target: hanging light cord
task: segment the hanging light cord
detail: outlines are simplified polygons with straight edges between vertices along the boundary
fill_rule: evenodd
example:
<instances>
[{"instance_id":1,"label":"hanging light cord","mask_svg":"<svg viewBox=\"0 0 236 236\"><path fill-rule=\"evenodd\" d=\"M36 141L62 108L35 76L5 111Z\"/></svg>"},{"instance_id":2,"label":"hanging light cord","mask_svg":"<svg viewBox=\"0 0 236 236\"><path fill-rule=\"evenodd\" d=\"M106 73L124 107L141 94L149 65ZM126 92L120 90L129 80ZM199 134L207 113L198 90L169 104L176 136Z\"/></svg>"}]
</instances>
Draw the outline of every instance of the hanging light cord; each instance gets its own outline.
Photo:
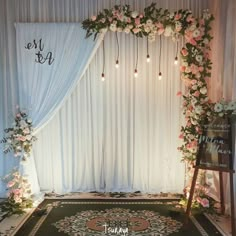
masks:
<instances>
[{"instance_id":1,"label":"hanging light cord","mask_svg":"<svg viewBox=\"0 0 236 236\"><path fill-rule=\"evenodd\" d=\"M161 55L162 43L162 39L160 34L160 47L159 60L159 73L161 72L160 68L161 70Z\"/></svg>"},{"instance_id":2,"label":"hanging light cord","mask_svg":"<svg viewBox=\"0 0 236 236\"><path fill-rule=\"evenodd\" d=\"M176 57L177 59L178 51L178 45L179 47L178 42L177 40L176 47Z\"/></svg>"},{"instance_id":3,"label":"hanging light cord","mask_svg":"<svg viewBox=\"0 0 236 236\"><path fill-rule=\"evenodd\" d=\"M116 35L117 49L117 60L116 60L118 63L119 59L119 42L117 32L116 30Z\"/></svg>"},{"instance_id":4,"label":"hanging light cord","mask_svg":"<svg viewBox=\"0 0 236 236\"><path fill-rule=\"evenodd\" d=\"M103 73L104 75L105 65L105 52L104 39L103 40Z\"/></svg>"},{"instance_id":5,"label":"hanging light cord","mask_svg":"<svg viewBox=\"0 0 236 236\"><path fill-rule=\"evenodd\" d=\"M136 64L135 69L137 69L138 59L138 36L137 39L137 51Z\"/></svg>"}]
</instances>

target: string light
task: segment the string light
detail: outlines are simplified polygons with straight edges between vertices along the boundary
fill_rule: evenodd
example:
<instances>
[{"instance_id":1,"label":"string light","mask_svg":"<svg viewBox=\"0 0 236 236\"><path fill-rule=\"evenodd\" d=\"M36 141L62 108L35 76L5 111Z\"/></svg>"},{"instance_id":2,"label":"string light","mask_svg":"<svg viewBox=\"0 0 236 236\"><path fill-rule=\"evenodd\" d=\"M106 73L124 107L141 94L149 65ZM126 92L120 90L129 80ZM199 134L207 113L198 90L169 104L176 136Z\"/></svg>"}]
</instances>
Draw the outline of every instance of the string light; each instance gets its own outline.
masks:
<instances>
[{"instance_id":1,"label":"string light","mask_svg":"<svg viewBox=\"0 0 236 236\"><path fill-rule=\"evenodd\" d=\"M102 82L105 81L105 72L104 74L105 68L105 52L104 39L103 40L103 68L101 76L101 80Z\"/></svg>"},{"instance_id":2,"label":"string light","mask_svg":"<svg viewBox=\"0 0 236 236\"><path fill-rule=\"evenodd\" d=\"M105 74L103 73L102 72L101 79L102 82L105 81Z\"/></svg>"},{"instance_id":3,"label":"string light","mask_svg":"<svg viewBox=\"0 0 236 236\"><path fill-rule=\"evenodd\" d=\"M115 67L118 68L119 68L119 60L116 60L116 64Z\"/></svg>"},{"instance_id":4,"label":"string light","mask_svg":"<svg viewBox=\"0 0 236 236\"><path fill-rule=\"evenodd\" d=\"M149 64L150 60L149 49L149 45L148 36L147 39L147 61Z\"/></svg>"},{"instance_id":5,"label":"string light","mask_svg":"<svg viewBox=\"0 0 236 236\"><path fill-rule=\"evenodd\" d=\"M117 32L116 30L116 35L117 49L117 57L115 66L118 70L119 66L119 42Z\"/></svg>"},{"instance_id":6,"label":"string light","mask_svg":"<svg viewBox=\"0 0 236 236\"><path fill-rule=\"evenodd\" d=\"M178 57L176 55L174 63L176 66L178 63Z\"/></svg>"},{"instance_id":7,"label":"string light","mask_svg":"<svg viewBox=\"0 0 236 236\"><path fill-rule=\"evenodd\" d=\"M136 63L134 73L134 77L137 78L138 76L137 63L138 65L138 36L137 38L137 52Z\"/></svg>"},{"instance_id":8,"label":"string light","mask_svg":"<svg viewBox=\"0 0 236 236\"><path fill-rule=\"evenodd\" d=\"M138 76L138 72L136 68L134 71L134 77L137 78Z\"/></svg>"},{"instance_id":9,"label":"string light","mask_svg":"<svg viewBox=\"0 0 236 236\"><path fill-rule=\"evenodd\" d=\"M158 77L160 81L162 79L161 66L161 53L162 45L161 34L160 36L160 46L159 59L159 76Z\"/></svg>"},{"instance_id":10,"label":"string light","mask_svg":"<svg viewBox=\"0 0 236 236\"><path fill-rule=\"evenodd\" d=\"M178 55L177 57L178 53L178 42L177 40L176 47L176 54L174 64L175 65L179 64L178 63Z\"/></svg>"}]
</instances>

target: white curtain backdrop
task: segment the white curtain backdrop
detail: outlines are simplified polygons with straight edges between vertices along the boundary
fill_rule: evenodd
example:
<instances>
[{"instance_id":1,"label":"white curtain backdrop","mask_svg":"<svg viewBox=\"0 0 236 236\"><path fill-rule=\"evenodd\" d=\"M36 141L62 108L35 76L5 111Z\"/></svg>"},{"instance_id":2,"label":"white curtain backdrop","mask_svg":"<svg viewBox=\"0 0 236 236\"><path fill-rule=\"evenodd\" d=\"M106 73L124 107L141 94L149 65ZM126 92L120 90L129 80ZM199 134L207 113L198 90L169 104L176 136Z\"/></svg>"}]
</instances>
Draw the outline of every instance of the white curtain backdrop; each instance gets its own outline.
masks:
<instances>
[{"instance_id":1,"label":"white curtain backdrop","mask_svg":"<svg viewBox=\"0 0 236 236\"><path fill-rule=\"evenodd\" d=\"M136 149L132 148L132 153L131 158L143 147L142 151L143 155L138 155L137 161L143 158L149 159L151 149L146 147L153 145L157 149L156 145L151 142L145 144L147 134L152 135L154 131L157 138L157 132L154 126L160 126L159 121L159 114L151 118L150 110L146 113L141 112L142 109L148 109L152 107L150 97L152 97L152 101L158 103L166 99L165 96L160 100L156 91L158 81L154 81L154 77L146 81L149 85L144 87L136 81L132 80L133 63L127 59L122 62L127 64L127 69L120 70L122 77L114 76L110 76L109 69L114 67L106 60L106 77L110 79L104 83L100 83L99 78L101 71L99 70L103 53L99 50L81 82L65 105L49 124L38 133L39 140L37 142L35 152L39 154L36 159L37 170L42 172L43 166L38 164L40 161L45 163L44 167L47 174L50 173L47 184L47 176L40 177L40 185L42 185L44 190L50 191L53 189L68 191L74 187L68 185L68 179L72 177L61 166L65 164L72 166L73 162L66 159L62 161L61 156L69 156L70 152L76 152L76 149L71 147L71 150L65 149L65 145L77 146L81 153L80 157L89 156L89 158L83 160L86 164L84 170L75 173L80 176L85 173L84 179L75 188L79 187L83 185L83 190L93 188L104 188L109 189L109 184L113 182L117 174L113 169L108 170L113 173L114 178L110 179L104 174L104 170L101 170L100 179L93 180L94 184L89 186L84 183L91 180L89 178L93 172L94 168L99 169L95 166L91 165L95 153L98 157L98 148L93 139L98 139L103 140L103 145L98 146L102 148L100 161L109 164L108 159L104 159L106 146L106 153L112 147L107 145L113 138L113 143L119 140L117 147L123 142L127 145L135 143ZM33 0L0 0L0 53L0 131L3 136L3 129L11 124L11 115L14 111L14 107L18 102L18 88L16 68L16 42L14 22L77 22L89 17L94 14L97 14L99 10L110 7L116 4L130 4L133 8L142 9L145 5L149 5L153 1L145 0L114 1L102 0L97 1L91 0L86 1L80 0L45 0L41 1ZM167 0L156 0L158 6L172 10L183 8L192 9L195 15L199 15L203 9L210 8L215 15L216 19L213 29L215 38L213 42L213 74L210 84L210 93L213 100L217 99L219 94L225 97L235 99L236 83L235 61L236 55L235 50L236 46L235 33L233 26L235 19L235 0L230 0L226 1L184 0L175 1ZM58 140L63 137L60 132L64 130L69 126L76 123L76 119L72 120L68 118L69 111L73 109L74 102L79 102L83 105L79 109L84 112L78 114L73 111L71 116L81 116L79 131L75 132L74 128L67 129L67 132L78 133L75 141L80 142L80 146L76 144L67 143L58 148ZM137 121L134 122L131 115L126 119L130 122L130 132L120 129L115 119L111 122L111 117L122 108L115 104L121 104L121 100L130 101L127 105L123 101L122 110L126 106L135 108L131 112L134 114L141 113L139 124L143 121L143 125L138 125ZM0 153L0 176L8 173L11 168L17 164L15 158L10 156L6 156ZM111 135L115 128L119 132L127 132L127 135L133 134L128 143L122 139ZM83 118L88 111L91 115L86 118L91 120L90 124L90 128L93 132L86 128ZM156 168L151 166L153 171L149 178L155 177L154 172L162 171L159 160L157 162ZM126 48L126 52L131 49L129 56L134 55L131 60L134 60L135 54L134 42L131 46ZM143 51L143 56L139 55L139 71L143 63L142 69L146 67L145 61L141 62L142 57L144 61L145 54ZM124 86L125 90L120 90L118 86L112 87L112 83L128 84L130 86ZM145 175L146 167L155 162L145 162L144 166L139 171ZM64 180L63 186L59 186L55 181L57 176ZM5 185L0 182L0 191L2 197L5 193ZM149 124L144 122L146 118L156 119L156 123ZM135 179L137 175L133 175L133 186L135 189L140 179ZM110 161L116 165L121 166L120 162L115 162L115 155L112 154ZM83 131L84 138L92 137L90 143L85 141L80 134ZM125 181L118 179L115 181L121 183L120 185L127 187L132 185L124 185ZM105 132L102 132L106 139L101 138L100 130L106 126ZM106 38L106 45L116 44L112 41ZM87 107L87 103L92 103L93 100L94 109ZM170 76L171 70L169 70L167 82L173 81ZM50 136L51 138L48 143L44 142L44 138ZM170 54L169 59L163 52L162 54L168 61L173 58ZM165 118L178 120L179 118L165 116ZM93 116L97 113L101 114L91 121ZM52 146L52 153L48 152L50 143ZM163 189L164 183L157 188L157 190ZM166 72L163 67L163 83ZM166 173L160 177L163 179L168 177ZM135 102L131 103L131 98L127 99L129 94ZM95 126L99 128L95 132L94 123L99 123ZM156 68L154 64L151 70L155 72ZM164 86L160 93L166 93ZM133 93L124 92L129 88ZM149 104L149 108L144 108L144 104ZM80 147L86 145L90 147L86 149ZM99 96L94 97L94 89L96 92ZM236 179L234 176L234 185L236 189ZM163 46L163 50L166 49L171 46ZM137 130L146 132L137 134ZM149 186L155 186L155 184L149 182ZM149 149L149 155L145 156L144 155ZM136 166L133 173L138 173ZM79 90L79 96L75 95L77 90ZM167 147L167 144L163 144L163 149ZM108 112L111 107L114 112ZM142 140L142 146L137 146ZM122 112L121 114L126 117L126 113ZM112 123L114 128L110 130L111 124ZM126 169L128 164L121 167ZM158 55L158 52L154 50L154 54ZM149 93L150 89L156 93ZM42 149L40 149L40 144L44 145ZM82 161L78 158L73 161ZM125 94L118 95L120 91ZM49 131L55 132L53 136ZM129 76L126 71L131 71ZM176 88L181 87L181 85L176 85ZM168 148L168 152L174 149ZM69 151L65 154L61 151ZM122 151L127 155L130 153ZM74 182L78 180L75 176ZM158 63L158 56L155 62ZM164 59L163 64L167 65ZM142 186L146 185L141 181ZM145 50L140 47L140 51ZM179 160L178 155L175 160ZM130 159L130 164L134 160ZM63 121L64 117L68 120ZM134 40L130 38L126 40ZM96 108L94 104L98 104ZM148 178L146 176L145 183ZM128 69L128 64L131 65Z\"/></svg>"},{"instance_id":2,"label":"white curtain backdrop","mask_svg":"<svg viewBox=\"0 0 236 236\"><path fill-rule=\"evenodd\" d=\"M120 45L120 68L116 69L115 64L117 49L115 35L109 32L105 37L105 56L106 60L105 73L106 79L103 83L100 79L103 61L102 49L100 48L91 63L85 75L58 114L38 135L38 140L35 146L36 165L41 188L45 191L65 192L74 191L132 191L139 190L145 192L181 192L184 185L184 166L180 161L180 156L177 150L181 116L181 100L177 98L176 93L182 89L179 77L179 68L174 63L176 44L169 39L163 38L163 43L161 63L161 69L163 76L162 81L158 80L159 51L160 39L149 45L150 49L151 63L146 63L146 39L136 39L133 35L118 34ZM138 78L134 78L133 74L136 57L136 51L137 45L139 49Z\"/></svg>"}]
</instances>

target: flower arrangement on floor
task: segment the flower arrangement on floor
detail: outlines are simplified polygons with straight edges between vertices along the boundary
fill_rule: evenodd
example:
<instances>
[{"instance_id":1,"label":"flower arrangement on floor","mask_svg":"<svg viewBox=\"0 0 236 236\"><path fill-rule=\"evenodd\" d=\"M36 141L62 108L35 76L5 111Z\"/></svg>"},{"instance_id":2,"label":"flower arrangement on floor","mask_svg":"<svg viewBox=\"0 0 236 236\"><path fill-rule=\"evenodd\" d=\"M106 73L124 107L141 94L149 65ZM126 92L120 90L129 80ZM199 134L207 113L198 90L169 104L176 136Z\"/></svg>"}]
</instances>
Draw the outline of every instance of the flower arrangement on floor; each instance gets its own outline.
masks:
<instances>
[{"instance_id":1,"label":"flower arrangement on floor","mask_svg":"<svg viewBox=\"0 0 236 236\"><path fill-rule=\"evenodd\" d=\"M195 186L195 191L193 196L192 205L191 207L194 213L207 212L205 213L214 214L219 214L220 212L220 204L212 198L210 197L208 193L209 193L210 185L205 182L206 177L206 173L204 169L199 171L200 174L198 178L197 183ZM191 185L189 183L184 189L184 195L179 204L185 209L187 208L188 200L189 198ZM188 178L191 183L190 179L191 180L193 173L193 168L191 168L191 170L187 173L192 176Z\"/></svg>"},{"instance_id":2,"label":"flower arrangement on floor","mask_svg":"<svg viewBox=\"0 0 236 236\"><path fill-rule=\"evenodd\" d=\"M21 176L19 172L15 169L13 169L13 171L9 174L5 176L5 177L1 179L6 183L8 191L8 196L6 201L1 204L2 211L8 212L7 213L8 217L9 216L13 214L20 214L24 213L26 208L31 208L33 203L31 193L30 185L26 177Z\"/></svg>"},{"instance_id":3,"label":"flower arrangement on floor","mask_svg":"<svg viewBox=\"0 0 236 236\"><path fill-rule=\"evenodd\" d=\"M21 111L17 106L17 112L13 123L11 128L7 128L3 131L6 133L6 137L3 138L0 142L5 144L4 153L9 153L7 152L13 151L15 156L20 158L21 156L22 160L26 160L26 158L30 156L30 153L32 149L32 145L35 140L36 142L36 137L32 135L33 130L32 125L32 121L27 115L25 111Z\"/></svg>"}]
</instances>

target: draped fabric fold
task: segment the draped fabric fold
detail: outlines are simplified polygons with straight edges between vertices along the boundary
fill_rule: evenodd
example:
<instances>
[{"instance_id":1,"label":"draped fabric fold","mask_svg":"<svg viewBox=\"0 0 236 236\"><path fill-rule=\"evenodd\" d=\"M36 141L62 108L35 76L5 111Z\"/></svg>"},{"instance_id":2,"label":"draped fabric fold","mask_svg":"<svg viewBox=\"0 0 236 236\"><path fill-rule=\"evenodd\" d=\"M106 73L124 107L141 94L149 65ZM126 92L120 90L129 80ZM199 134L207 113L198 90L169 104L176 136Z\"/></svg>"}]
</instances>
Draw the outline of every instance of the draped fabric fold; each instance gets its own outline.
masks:
<instances>
[{"instance_id":1,"label":"draped fabric fold","mask_svg":"<svg viewBox=\"0 0 236 236\"><path fill-rule=\"evenodd\" d=\"M17 62L19 94L19 105L21 109L25 109L31 119L32 119L35 132L36 133L54 116L65 100L74 88L88 66L101 41L101 38L95 41L91 39L85 39L85 32L82 28L80 23L49 23L45 24L37 23L16 23ZM23 168L28 176L33 187L33 192L39 191L37 177L33 155L28 162L24 163Z\"/></svg>"}]
</instances>

